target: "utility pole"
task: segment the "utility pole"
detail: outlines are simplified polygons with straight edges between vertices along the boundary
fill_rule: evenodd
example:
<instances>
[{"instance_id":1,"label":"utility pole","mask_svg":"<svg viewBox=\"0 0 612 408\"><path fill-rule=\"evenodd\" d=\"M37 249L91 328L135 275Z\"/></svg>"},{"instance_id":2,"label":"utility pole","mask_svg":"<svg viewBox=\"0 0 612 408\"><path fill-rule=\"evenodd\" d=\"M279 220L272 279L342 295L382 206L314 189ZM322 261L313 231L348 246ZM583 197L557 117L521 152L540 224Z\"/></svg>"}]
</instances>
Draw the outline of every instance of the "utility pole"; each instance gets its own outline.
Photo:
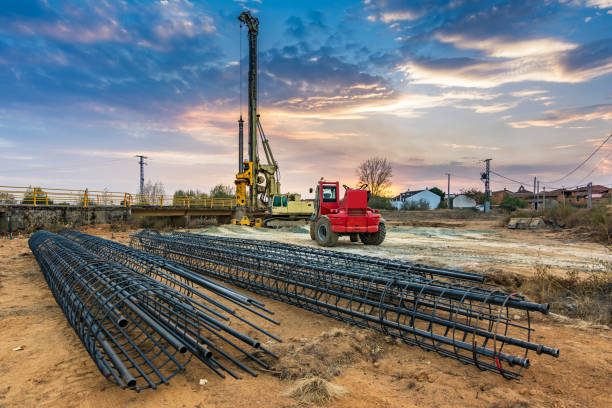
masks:
<instances>
[{"instance_id":1,"label":"utility pole","mask_svg":"<svg viewBox=\"0 0 612 408\"><path fill-rule=\"evenodd\" d=\"M449 173L444 173L446 174L448 179L447 180L447 208L449 209L451 208L450 203L450 178L451 174Z\"/></svg>"},{"instance_id":2,"label":"utility pole","mask_svg":"<svg viewBox=\"0 0 612 408\"><path fill-rule=\"evenodd\" d=\"M587 185L587 208L591 208L592 206L592 182L589 182Z\"/></svg>"},{"instance_id":3,"label":"utility pole","mask_svg":"<svg viewBox=\"0 0 612 408\"><path fill-rule=\"evenodd\" d=\"M536 210L537 208L537 199L536 186L537 178L538 177L534 176L533 194L533 198L532 209Z\"/></svg>"},{"instance_id":4,"label":"utility pole","mask_svg":"<svg viewBox=\"0 0 612 408\"><path fill-rule=\"evenodd\" d=\"M563 202L563 206L567 205L566 204L565 189L564 185L563 187L562 185Z\"/></svg>"},{"instance_id":5,"label":"utility pole","mask_svg":"<svg viewBox=\"0 0 612 408\"><path fill-rule=\"evenodd\" d=\"M546 208L546 190L544 185L543 187L543 210L547 209Z\"/></svg>"},{"instance_id":6,"label":"utility pole","mask_svg":"<svg viewBox=\"0 0 612 408\"><path fill-rule=\"evenodd\" d=\"M493 159L485 159L485 172L481 174L481 180L483 180L485 184L485 197L484 210L485 214L490 212L490 161Z\"/></svg>"},{"instance_id":7,"label":"utility pole","mask_svg":"<svg viewBox=\"0 0 612 408\"><path fill-rule=\"evenodd\" d=\"M144 166L148 164L144 161L149 158L147 156L139 155L134 156L138 158L139 158L140 172L140 187L139 194L142 196L144 193Z\"/></svg>"},{"instance_id":8,"label":"utility pole","mask_svg":"<svg viewBox=\"0 0 612 408\"><path fill-rule=\"evenodd\" d=\"M540 182L538 179L537 183L536 198L536 210L538 210L540 206L539 205L539 198L540 186Z\"/></svg>"}]
</instances>

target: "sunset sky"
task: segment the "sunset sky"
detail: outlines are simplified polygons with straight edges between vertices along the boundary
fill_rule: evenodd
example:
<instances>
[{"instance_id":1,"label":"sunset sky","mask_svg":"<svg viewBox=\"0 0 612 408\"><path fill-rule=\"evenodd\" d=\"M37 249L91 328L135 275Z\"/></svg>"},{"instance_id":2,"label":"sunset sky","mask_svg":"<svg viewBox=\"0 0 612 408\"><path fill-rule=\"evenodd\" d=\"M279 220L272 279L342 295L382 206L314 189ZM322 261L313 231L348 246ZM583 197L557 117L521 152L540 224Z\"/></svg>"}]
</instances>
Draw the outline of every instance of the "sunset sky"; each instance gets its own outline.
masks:
<instances>
[{"instance_id":1,"label":"sunset sky","mask_svg":"<svg viewBox=\"0 0 612 408\"><path fill-rule=\"evenodd\" d=\"M237 121L240 114L240 39L242 35L243 85L246 96L247 29L241 31L237 17L246 8L260 19L259 87L261 120L280 167L283 191L304 193L321 177L355 185L357 164L371 156L387 157L393 165L393 192L437 186L446 189L446 172L452 173L451 190L481 186L482 159L491 158L493 171L513 179L530 183L536 175L549 188L592 182L609 186L612 182L612 147L606 146L576 172L558 181L580 163L612 132L612 0L518 1L245 1L208 1L0 0L0 185L84 188L137 192L139 174L136 153L151 157L145 179L164 182L167 194L181 188L208 190L217 183L232 184L237 168ZM494 175L492 189L518 189L518 185ZM246 117L246 99L241 110Z\"/></svg>"}]
</instances>

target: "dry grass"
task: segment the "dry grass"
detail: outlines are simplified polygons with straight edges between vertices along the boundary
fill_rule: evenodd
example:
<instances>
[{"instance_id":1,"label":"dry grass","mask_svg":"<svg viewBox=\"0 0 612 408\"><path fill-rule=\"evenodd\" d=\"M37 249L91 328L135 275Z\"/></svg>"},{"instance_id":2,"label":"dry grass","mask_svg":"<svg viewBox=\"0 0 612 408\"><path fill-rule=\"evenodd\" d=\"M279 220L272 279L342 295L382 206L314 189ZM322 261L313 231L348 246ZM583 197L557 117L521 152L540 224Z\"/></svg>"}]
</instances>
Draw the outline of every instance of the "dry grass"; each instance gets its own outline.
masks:
<instances>
[{"instance_id":1,"label":"dry grass","mask_svg":"<svg viewBox=\"0 0 612 408\"><path fill-rule=\"evenodd\" d=\"M533 276L525 276L509 273L502 273L491 276L492 281L512 291L516 291L525 295L530 299L542 303L549 303L553 312L599 324L612 325L612 265L606 265L603 271L593 272L580 276L577 271L567 271L565 276L558 276L550 272L550 267L542 263L535 263Z\"/></svg>"},{"instance_id":2,"label":"dry grass","mask_svg":"<svg viewBox=\"0 0 612 408\"><path fill-rule=\"evenodd\" d=\"M587 237L597 242L612 243L612 213L607 205L600 204L590 208L576 208L570 205L561 205L541 211L519 210L505 216L502 221L505 226L510 218L525 218L542 217L547 224L555 227L566 228L571 228Z\"/></svg>"},{"instance_id":3,"label":"dry grass","mask_svg":"<svg viewBox=\"0 0 612 408\"><path fill-rule=\"evenodd\" d=\"M341 374L345 368L361 361L365 361L374 363L384 355L392 345L396 343L394 339L388 338L377 332L342 328L335 328L311 338L290 338L288 342L273 345L272 350L282 358L268 361L276 376L284 380L293 380L302 378L319 377L329 380Z\"/></svg>"},{"instance_id":4,"label":"dry grass","mask_svg":"<svg viewBox=\"0 0 612 408\"><path fill-rule=\"evenodd\" d=\"M282 395L296 399L301 402L311 403L319 405L321 404L325 404L333 400L339 399L348 395L346 389L339 385L330 382L320 377L315 376L298 380L289 388Z\"/></svg>"}]
</instances>

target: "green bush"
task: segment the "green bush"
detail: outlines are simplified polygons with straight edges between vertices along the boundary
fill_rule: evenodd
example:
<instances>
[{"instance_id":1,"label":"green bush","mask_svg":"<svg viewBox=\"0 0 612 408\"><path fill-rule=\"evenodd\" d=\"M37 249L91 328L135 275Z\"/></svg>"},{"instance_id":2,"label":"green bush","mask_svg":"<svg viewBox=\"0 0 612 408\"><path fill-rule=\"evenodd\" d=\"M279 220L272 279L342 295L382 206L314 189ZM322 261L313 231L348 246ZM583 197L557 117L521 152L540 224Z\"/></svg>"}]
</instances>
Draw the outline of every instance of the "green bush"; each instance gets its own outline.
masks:
<instances>
[{"instance_id":1,"label":"green bush","mask_svg":"<svg viewBox=\"0 0 612 408\"><path fill-rule=\"evenodd\" d=\"M370 208L382 210L393 210L394 208L391 203L391 199L384 197L371 195L369 202L368 200L368 205Z\"/></svg>"},{"instance_id":2,"label":"green bush","mask_svg":"<svg viewBox=\"0 0 612 408\"><path fill-rule=\"evenodd\" d=\"M25 204L34 205L34 193L36 193L36 205L53 205L52 199L46 200L46 193L39 187L33 187L35 188L30 187L27 190L22 199L21 204Z\"/></svg>"},{"instance_id":3,"label":"green bush","mask_svg":"<svg viewBox=\"0 0 612 408\"><path fill-rule=\"evenodd\" d=\"M426 200L422 199L421 199L417 201L406 201L401 209L409 211L424 210L429 210L430 208L429 204Z\"/></svg>"},{"instance_id":4,"label":"green bush","mask_svg":"<svg viewBox=\"0 0 612 408\"><path fill-rule=\"evenodd\" d=\"M509 212L515 211L519 208L527 208L527 202L520 198L507 194L505 194L503 199L500 204L500 207Z\"/></svg>"},{"instance_id":5,"label":"green bush","mask_svg":"<svg viewBox=\"0 0 612 408\"><path fill-rule=\"evenodd\" d=\"M444 200L445 196L446 195L444 191L437 187L432 187L434 188L429 189L429 191L441 197L441 200Z\"/></svg>"}]
</instances>

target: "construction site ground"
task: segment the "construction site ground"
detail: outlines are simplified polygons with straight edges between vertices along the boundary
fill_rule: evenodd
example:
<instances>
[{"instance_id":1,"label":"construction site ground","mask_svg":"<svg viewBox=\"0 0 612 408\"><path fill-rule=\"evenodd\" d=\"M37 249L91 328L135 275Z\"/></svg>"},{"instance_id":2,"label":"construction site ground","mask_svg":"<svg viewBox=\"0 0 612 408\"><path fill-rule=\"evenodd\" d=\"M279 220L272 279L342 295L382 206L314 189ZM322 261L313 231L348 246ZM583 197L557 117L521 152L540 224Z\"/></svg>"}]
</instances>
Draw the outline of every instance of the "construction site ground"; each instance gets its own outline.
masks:
<instances>
[{"instance_id":1,"label":"construction site ground","mask_svg":"<svg viewBox=\"0 0 612 408\"><path fill-rule=\"evenodd\" d=\"M269 370L259 370L256 378L244 376L241 380L221 379L195 359L185 371L157 390L147 390L139 393L122 390L102 377L56 303L27 244L27 235L11 239L1 238L0 246L0 407L300 407L318 406L286 396L285 391L300 378L317 375L345 388L347 394L325 405L333 407L612 407L612 333L608 328L557 316L536 316L531 320L535 328L534 341L561 349L559 359L529 353L531 365L520 382L504 380L501 376L395 341L380 334L354 328L338 321L256 295L273 311L281 325L263 324L265 328L280 336L284 343L268 345L282 357L272 363ZM389 220L387 240L379 247L366 247L341 237L338 250L447 266L492 274L508 270L521 274L533 274L536 263L545 263L555 273L580 272L610 269L612 254L602 245L574 238L571 234L546 230L530 231L508 231L501 227L498 219L489 218L430 220L415 222L409 218ZM312 246L307 227L297 225L276 230L231 226L216 226L195 231L228 236L273 240ZM112 232L109 225L83 229L89 233L128 244L130 231Z\"/></svg>"}]
</instances>

